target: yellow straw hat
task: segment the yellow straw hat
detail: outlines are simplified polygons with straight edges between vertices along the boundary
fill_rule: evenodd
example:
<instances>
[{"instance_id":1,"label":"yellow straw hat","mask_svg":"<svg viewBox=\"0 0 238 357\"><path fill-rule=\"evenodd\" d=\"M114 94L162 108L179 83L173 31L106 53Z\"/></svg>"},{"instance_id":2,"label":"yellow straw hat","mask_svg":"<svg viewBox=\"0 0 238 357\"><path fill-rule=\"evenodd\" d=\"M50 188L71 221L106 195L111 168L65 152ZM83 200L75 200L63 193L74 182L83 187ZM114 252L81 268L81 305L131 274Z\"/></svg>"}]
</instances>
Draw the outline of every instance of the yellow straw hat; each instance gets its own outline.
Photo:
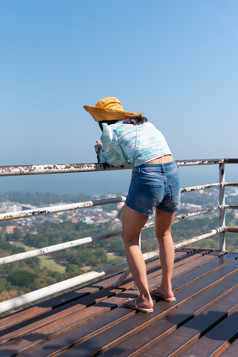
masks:
<instances>
[{"instance_id":1,"label":"yellow straw hat","mask_svg":"<svg viewBox=\"0 0 238 357\"><path fill-rule=\"evenodd\" d=\"M85 110L88 111L97 122L103 121L114 120L123 120L127 118L133 117L137 117L142 115L142 113L135 113L125 112L121 103L117 98L113 97L108 97L102 99L95 104L95 107L85 106L84 107Z\"/></svg>"}]
</instances>

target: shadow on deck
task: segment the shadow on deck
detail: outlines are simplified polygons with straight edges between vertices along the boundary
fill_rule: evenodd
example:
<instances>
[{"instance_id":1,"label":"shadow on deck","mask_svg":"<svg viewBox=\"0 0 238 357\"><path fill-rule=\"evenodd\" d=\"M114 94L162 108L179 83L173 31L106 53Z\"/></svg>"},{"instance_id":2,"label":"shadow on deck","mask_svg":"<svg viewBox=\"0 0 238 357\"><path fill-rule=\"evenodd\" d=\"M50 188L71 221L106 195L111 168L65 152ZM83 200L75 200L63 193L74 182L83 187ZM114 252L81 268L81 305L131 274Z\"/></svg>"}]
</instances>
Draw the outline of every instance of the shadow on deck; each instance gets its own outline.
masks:
<instances>
[{"instance_id":1,"label":"shadow on deck","mask_svg":"<svg viewBox=\"0 0 238 357\"><path fill-rule=\"evenodd\" d=\"M25 357L30 356L95 356L99 355L108 356L211 356L237 356L238 346L238 252L219 252L211 249L185 248L176 253L175 265L173 277L173 288L178 301L171 303L160 301L155 302L154 313L146 314L124 308L123 304L127 298L136 296L137 291L133 290L134 283L130 277L125 281L119 289L112 286L117 279L118 275L91 284L87 286L38 304L5 317L0 320L0 356L10 356L21 355ZM158 286L161 272L158 259L147 264L148 276L150 288Z\"/></svg>"}]
</instances>

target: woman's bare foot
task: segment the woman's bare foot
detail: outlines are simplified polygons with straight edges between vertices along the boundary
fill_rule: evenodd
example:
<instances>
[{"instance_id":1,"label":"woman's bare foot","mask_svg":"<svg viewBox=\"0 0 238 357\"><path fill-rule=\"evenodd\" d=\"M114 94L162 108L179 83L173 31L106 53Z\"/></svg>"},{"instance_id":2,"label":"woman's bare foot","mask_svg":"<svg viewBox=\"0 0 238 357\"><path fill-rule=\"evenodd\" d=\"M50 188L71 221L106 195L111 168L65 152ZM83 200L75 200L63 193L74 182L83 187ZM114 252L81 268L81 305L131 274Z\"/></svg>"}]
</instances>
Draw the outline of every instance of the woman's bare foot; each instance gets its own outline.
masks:
<instances>
[{"instance_id":1,"label":"woman's bare foot","mask_svg":"<svg viewBox=\"0 0 238 357\"><path fill-rule=\"evenodd\" d=\"M156 297L162 298L163 300L168 301L176 301L176 297L175 299L173 291L163 290L161 287L154 289L150 293Z\"/></svg>"},{"instance_id":2,"label":"woman's bare foot","mask_svg":"<svg viewBox=\"0 0 238 357\"><path fill-rule=\"evenodd\" d=\"M139 295L134 299L130 299L125 302L124 306L127 308L143 312L150 313L148 312L153 312L153 301L150 297L150 299L144 299Z\"/></svg>"},{"instance_id":3,"label":"woman's bare foot","mask_svg":"<svg viewBox=\"0 0 238 357\"><path fill-rule=\"evenodd\" d=\"M143 295L138 295L137 300L138 305L145 308L152 308L154 304L152 299L151 296L148 298L141 296Z\"/></svg>"}]
</instances>

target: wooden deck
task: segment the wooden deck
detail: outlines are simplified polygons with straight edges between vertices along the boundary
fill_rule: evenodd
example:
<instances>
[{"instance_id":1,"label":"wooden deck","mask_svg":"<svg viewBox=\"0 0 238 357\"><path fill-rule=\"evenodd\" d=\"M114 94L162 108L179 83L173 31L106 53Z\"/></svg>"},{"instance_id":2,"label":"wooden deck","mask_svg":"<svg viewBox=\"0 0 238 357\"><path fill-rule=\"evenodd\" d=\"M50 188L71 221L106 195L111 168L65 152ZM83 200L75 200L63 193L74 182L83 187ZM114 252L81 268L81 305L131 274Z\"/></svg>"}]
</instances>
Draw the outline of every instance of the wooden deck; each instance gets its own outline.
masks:
<instances>
[{"instance_id":1,"label":"wooden deck","mask_svg":"<svg viewBox=\"0 0 238 357\"><path fill-rule=\"evenodd\" d=\"M133 282L130 277L124 282L120 289L115 289L112 284L116 281L118 275L87 286L36 305L5 317L0 320L0 357L13 356L17 355L29 357L56 356L95 356L99 355L108 356L200 356L238 356L238 252L226 252L222 255L218 252L210 249L186 248L176 253L176 257L173 278L173 286L177 301L172 303L165 302L160 300L155 303L154 312L149 314L138 312L124 308L123 304L126 299L136 296L136 292L133 288ZM161 271L159 260L147 264L149 283L151 288L159 285Z\"/></svg>"}]
</instances>

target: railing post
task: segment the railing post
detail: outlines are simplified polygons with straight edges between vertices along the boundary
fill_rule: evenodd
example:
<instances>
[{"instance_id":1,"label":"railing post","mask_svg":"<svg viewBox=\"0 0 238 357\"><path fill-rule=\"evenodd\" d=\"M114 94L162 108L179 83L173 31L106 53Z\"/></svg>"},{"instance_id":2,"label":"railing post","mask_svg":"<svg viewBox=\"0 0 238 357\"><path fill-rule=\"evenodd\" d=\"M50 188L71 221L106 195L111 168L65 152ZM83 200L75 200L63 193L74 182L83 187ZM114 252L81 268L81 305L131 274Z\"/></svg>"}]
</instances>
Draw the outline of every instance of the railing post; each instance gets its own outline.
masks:
<instances>
[{"instance_id":1,"label":"railing post","mask_svg":"<svg viewBox=\"0 0 238 357\"><path fill-rule=\"evenodd\" d=\"M220 209L219 220L219 227L224 227L225 225L225 185L224 187L225 181L225 165L224 163L220 163L219 166L219 181L220 185L219 190L219 205ZM225 231L220 233L220 250L223 251L225 250L225 243L226 245L225 236Z\"/></svg>"}]
</instances>

